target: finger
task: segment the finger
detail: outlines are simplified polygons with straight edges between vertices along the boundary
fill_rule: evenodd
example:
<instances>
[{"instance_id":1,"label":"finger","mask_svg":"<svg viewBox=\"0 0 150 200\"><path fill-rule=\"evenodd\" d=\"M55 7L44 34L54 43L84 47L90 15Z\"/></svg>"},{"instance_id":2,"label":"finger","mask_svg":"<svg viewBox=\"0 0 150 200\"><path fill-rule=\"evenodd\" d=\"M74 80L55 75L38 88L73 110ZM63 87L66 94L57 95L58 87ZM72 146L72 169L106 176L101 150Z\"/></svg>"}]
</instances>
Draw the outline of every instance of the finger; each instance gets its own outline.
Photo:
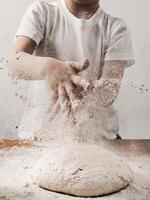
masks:
<instances>
[{"instance_id":1,"label":"finger","mask_svg":"<svg viewBox=\"0 0 150 200\"><path fill-rule=\"evenodd\" d=\"M75 85L82 87L84 90L85 91L87 91L90 87L90 83L91 82L87 81L81 77L77 75L73 75L72 74L71 79Z\"/></svg>"},{"instance_id":2,"label":"finger","mask_svg":"<svg viewBox=\"0 0 150 200\"><path fill-rule=\"evenodd\" d=\"M63 104L62 108L61 109L62 112L67 114L67 116L69 116L70 110L70 102L66 99Z\"/></svg>"},{"instance_id":3,"label":"finger","mask_svg":"<svg viewBox=\"0 0 150 200\"><path fill-rule=\"evenodd\" d=\"M84 59L86 60L82 63L72 62L70 62L70 65L71 67L79 72L83 71L88 68L89 64L90 64L88 59Z\"/></svg>"},{"instance_id":4,"label":"finger","mask_svg":"<svg viewBox=\"0 0 150 200\"><path fill-rule=\"evenodd\" d=\"M75 99L75 100L71 102L71 106L73 111L75 111L77 108L79 104L79 100L77 99Z\"/></svg>"},{"instance_id":5,"label":"finger","mask_svg":"<svg viewBox=\"0 0 150 200\"><path fill-rule=\"evenodd\" d=\"M50 113L49 117L49 121L51 121L55 118L56 114L60 111L60 105L58 100L54 105Z\"/></svg>"},{"instance_id":6,"label":"finger","mask_svg":"<svg viewBox=\"0 0 150 200\"><path fill-rule=\"evenodd\" d=\"M46 75L45 82L46 88L48 92L49 98L53 101L54 100L53 104L55 102L55 98L56 100L58 95L57 90L57 86L55 81L51 81L49 77L47 76Z\"/></svg>"},{"instance_id":7,"label":"finger","mask_svg":"<svg viewBox=\"0 0 150 200\"><path fill-rule=\"evenodd\" d=\"M56 102L58 99L58 92L56 88L52 90L51 91L50 93L52 94L50 96L52 103L56 103Z\"/></svg>"},{"instance_id":8,"label":"finger","mask_svg":"<svg viewBox=\"0 0 150 200\"><path fill-rule=\"evenodd\" d=\"M109 85L110 87L109 83L111 83L111 80L109 79L110 80L102 78L98 80L97 79L94 83L93 81L93 86L95 90L98 89L100 89L104 87L105 85L105 87ZM115 83L115 82L114 81L114 83Z\"/></svg>"},{"instance_id":9,"label":"finger","mask_svg":"<svg viewBox=\"0 0 150 200\"><path fill-rule=\"evenodd\" d=\"M65 85L65 88L70 101L70 102L75 100L76 98L76 97L73 85L71 82L67 82Z\"/></svg>"},{"instance_id":10,"label":"finger","mask_svg":"<svg viewBox=\"0 0 150 200\"><path fill-rule=\"evenodd\" d=\"M67 96L66 91L64 86L60 85L58 87L58 97L61 108L63 109L64 106L63 103L64 105L66 98L67 100Z\"/></svg>"}]
</instances>

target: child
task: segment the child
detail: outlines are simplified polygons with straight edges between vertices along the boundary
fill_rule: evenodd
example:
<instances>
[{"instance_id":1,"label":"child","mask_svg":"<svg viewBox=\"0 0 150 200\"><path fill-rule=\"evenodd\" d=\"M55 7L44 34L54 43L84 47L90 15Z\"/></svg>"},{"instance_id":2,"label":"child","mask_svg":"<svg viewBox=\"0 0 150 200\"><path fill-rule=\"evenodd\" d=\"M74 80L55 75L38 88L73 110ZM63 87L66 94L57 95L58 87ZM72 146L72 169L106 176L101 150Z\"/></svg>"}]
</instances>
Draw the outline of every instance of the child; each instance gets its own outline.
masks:
<instances>
[{"instance_id":1,"label":"child","mask_svg":"<svg viewBox=\"0 0 150 200\"><path fill-rule=\"evenodd\" d=\"M99 91L102 106L106 108L107 116L107 122L103 128L105 137L111 138L121 138L118 134L119 129L119 125L116 112L113 106L118 94L125 67L130 66L134 63L131 40L128 28L123 20L109 15L101 8L99 0L58 0L54 2L46 0L40 0L34 2L27 10L22 20L16 35L10 60L10 64L15 76L28 80L33 80L30 92L30 102L32 106L28 107L25 112L21 123L19 133L20 137L25 139L37 137L47 130L46 125L45 108L49 106L48 96L46 99L46 94L50 95L52 106L58 105L62 108L66 101L71 104L74 100L78 99L80 95L76 90L80 87L81 92L88 89L91 81L98 80L102 83ZM48 87L46 91L45 82Z\"/></svg>"}]
</instances>

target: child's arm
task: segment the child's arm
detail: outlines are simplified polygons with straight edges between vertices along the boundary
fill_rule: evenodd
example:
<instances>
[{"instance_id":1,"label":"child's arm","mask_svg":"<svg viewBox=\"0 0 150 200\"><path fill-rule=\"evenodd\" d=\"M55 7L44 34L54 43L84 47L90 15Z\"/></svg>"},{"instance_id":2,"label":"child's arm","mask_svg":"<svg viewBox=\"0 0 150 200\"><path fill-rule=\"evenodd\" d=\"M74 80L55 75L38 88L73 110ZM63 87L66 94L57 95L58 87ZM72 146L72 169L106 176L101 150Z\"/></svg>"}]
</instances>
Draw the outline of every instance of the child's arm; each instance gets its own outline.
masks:
<instances>
[{"instance_id":1,"label":"child's arm","mask_svg":"<svg viewBox=\"0 0 150 200\"><path fill-rule=\"evenodd\" d=\"M17 78L21 78L27 80L31 80L42 79L47 81L48 85L51 89L53 95L52 95L55 100L59 98L63 101L67 98L65 97L68 96L71 101L75 99L76 97L74 93L74 85L80 86L85 89L88 85L88 82L84 80L79 76L78 77L78 72L84 70L88 67L89 63L88 60L85 60L84 63L64 62L62 62L56 59L48 57L41 57L32 55L36 47L36 43L32 40L26 37L20 36L18 37L17 37L12 49L12 53L11 53L9 61L9 65L12 69L13 73Z\"/></svg>"},{"instance_id":2,"label":"child's arm","mask_svg":"<svg viewBox=\"0 0 150 200\"><path fill-rule=\"evenodd\" d=\"M10 55L9 63L9 67L10 67L13 73L13 77L14 76L20 79L30 80L39 79L44 79L44 74L46 71L46 64L48 63L49 59L50 58L38 57L32 55L36 47L36 43L32 40L26 37L20 36L21 37L17 37L14 44L13 43L12 51Z\"/></svg>"},{"instance_id":3,"label":"child's arm","mask_svg":"<svg viewBox=\"0 0 150 200\"><path fill-rule=\"evenodd\" d=\"M98 91L100 98L100 102L101 106L106 107L108 107L113 104L117 97L119 93L120 85L121 87L121 82L124 72L124 68L126 64L126 61L105 61L103 68L103 70L101 79L95 82L94 85L95 90L99 90Z\"/></svg>"}]
</instances>

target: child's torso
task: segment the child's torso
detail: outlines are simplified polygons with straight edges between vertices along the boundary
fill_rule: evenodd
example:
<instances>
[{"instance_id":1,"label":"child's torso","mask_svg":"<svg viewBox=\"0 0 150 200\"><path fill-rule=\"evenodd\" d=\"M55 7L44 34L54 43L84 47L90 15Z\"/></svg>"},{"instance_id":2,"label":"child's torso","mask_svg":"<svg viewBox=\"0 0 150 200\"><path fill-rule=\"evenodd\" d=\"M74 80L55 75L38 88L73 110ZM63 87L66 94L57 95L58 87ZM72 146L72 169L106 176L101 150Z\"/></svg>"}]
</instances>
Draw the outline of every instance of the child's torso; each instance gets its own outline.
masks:
<instances>
[{"instance_id":1,"label":"child's torso","mask_svg":"<svg viewBox=\"0 0 150 200\"><path fill-rule=\"evenodd\" d=\"M73 61L82 62L87 57L90 61L90 65L88 69L80 74L82 76L90 80L97 79L101 78L102 68L103 64L105 55L105 50L109 41L110 28L113 18L111 18L111 23L108 15L100 8L96 12L93 17L87 20L82 20L77 18L70 13L65 6L64 0L60 0L53 3L47 1L45 5L47 9L47 17L44 38L36 49L35 54L40 56L53 57L60 60L65 61ZM33 108L27 108L24 114L20 128L22 131L26 127L30 127L31 131L36 133L40 130L50 130L47 120L49 115L46 111L50 104L49 99L45 85L45 81L33 81L30 88L28 101L33 105ZM106 110L105 115L107 116L106 123L107 131L110 132L112 131L117 132L118 130L118 125L117 114L113 107L109 110Z\"/></svg>"},{"instance_id":2,"label":"child's torso","mask_svg":"<svg viewBox=\"0 0 150 200\"><path fill-rule=\"evenodd\" d=\"M35 54L43 56L52 57L64 61L73 61L82 62L87 57L90 61L90 66L84 73L83 71L81 75L89 79L96 79L100 78L102 70L102 66L104 61L105 49L107 45L108 36L107 35L107 27L106 29L108 17L106 13L100 8L97 11L90 19L79 19L72 15L67 9L65 4L63 0L61 0L53 3L47 3L47 23L45 29L45 33L44 38L36 49Z\"/></svg>"}]
</instances>

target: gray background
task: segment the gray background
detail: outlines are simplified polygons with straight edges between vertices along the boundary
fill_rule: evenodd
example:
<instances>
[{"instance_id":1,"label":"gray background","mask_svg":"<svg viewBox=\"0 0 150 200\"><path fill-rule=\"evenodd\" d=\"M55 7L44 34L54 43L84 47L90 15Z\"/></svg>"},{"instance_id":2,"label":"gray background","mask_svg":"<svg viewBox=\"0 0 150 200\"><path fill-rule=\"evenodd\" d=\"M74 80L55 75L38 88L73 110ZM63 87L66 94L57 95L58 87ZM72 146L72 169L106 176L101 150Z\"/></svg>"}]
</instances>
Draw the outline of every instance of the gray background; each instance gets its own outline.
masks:
<instances>
[{"instance_id":1,"label":"gray background","mask_svg":"<svg viewBox=\"0 0 150 200\"><path fill-rule=\"evenodd\" d=\"M150 5L150 0L120 0L101 0L102 8L111 14L123 18L129 26L132 36L133 44L136 62L134 66L127 68L122 84L121 92L116 102L116 106L119 108L120 122L120 133L125 138L150 138L150 93L149 91L142 94L140 89L143 83L150 91L150 65L149 67L150 59L150 22L149 24L150 15L149 11ZM18 97L14 96L16 92L24 96L27 92L28 86L28 82L23 81L19 81L18 84L14 84L8 74L6 63L10 50L11 45L16 31L22 16L26 9L34 0L0 0L0 59L0 81L0 138L11 138L16 137L16 128L19 124L24 108L22 101ZM126 81L127 79L136 82L136 87L134 88Z\"/></svg>"}]
</instances>

